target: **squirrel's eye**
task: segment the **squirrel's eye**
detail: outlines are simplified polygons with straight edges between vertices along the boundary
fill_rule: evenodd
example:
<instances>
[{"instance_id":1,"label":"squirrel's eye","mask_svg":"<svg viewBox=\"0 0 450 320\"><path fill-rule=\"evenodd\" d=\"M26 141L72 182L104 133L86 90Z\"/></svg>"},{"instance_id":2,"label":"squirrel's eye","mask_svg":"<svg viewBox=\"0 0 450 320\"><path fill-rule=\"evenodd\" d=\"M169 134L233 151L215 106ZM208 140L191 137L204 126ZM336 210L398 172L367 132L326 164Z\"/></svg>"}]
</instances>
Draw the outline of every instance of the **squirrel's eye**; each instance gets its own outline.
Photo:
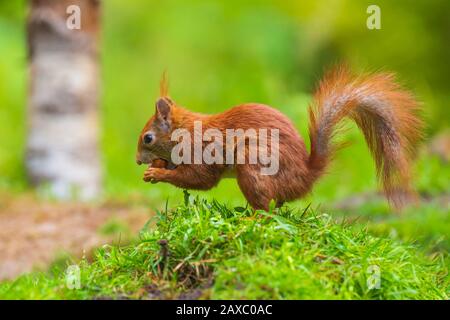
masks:
<instances>
[{"instance_id":1,"label":"squirrel's eye","mask_svg":"<svg viewBox=\"0 0 450 320\"><path fill-rule=\"evenodd\" d=\"M144 144L150 144L153 140L153 135L151 133L147 133L143 136L143 140Z\"/></svg>"}]
</instances>

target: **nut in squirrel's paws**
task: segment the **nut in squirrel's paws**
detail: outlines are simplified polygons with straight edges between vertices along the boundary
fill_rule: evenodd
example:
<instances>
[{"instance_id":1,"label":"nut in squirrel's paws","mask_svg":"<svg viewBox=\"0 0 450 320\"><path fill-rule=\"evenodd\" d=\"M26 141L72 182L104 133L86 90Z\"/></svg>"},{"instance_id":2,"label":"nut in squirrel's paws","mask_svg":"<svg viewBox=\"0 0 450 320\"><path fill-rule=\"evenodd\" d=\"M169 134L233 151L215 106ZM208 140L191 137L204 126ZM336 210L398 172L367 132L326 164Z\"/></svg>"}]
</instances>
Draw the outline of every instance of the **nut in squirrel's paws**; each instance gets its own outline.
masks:
<instances>
[{"instance_id":1,"label":"nut in squirrel's paws","mask_svg":"<svg viewBox=\"0 0 450 320\"><path fill-rule=\"evenodd\" d=\"M166 160L162 159L156 159L152 161L151 167L154 168L167 168L168 164L168 162Z\"/></svg>"}]
</instances>

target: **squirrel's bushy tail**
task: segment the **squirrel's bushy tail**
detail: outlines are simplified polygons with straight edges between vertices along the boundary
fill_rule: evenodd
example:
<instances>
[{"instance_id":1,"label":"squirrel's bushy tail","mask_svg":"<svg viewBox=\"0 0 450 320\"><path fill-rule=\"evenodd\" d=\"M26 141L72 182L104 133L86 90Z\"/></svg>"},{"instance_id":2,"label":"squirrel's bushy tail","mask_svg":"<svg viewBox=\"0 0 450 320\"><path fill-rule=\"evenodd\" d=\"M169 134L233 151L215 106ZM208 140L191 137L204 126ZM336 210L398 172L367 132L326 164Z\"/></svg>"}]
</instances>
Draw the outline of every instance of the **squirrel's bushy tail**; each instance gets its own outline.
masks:
<instances>
[{"instance_id":1,"label":"squirrel's bushy tail","mask_svg":"<svg viewBox=\"0 0 450 320\"><path fill-rule=\"evenodd\" d=\"M382 185L389 202L399 209L413 194L410 184L410 163L414 147L421 137L422 122L418 116L419 105L410 93L402 89L394 80L394 75L389 73L366 74L361 76L354 76L344 67L339 67L328 73L320 83L314 97L314 101L309 109L310 121L309 129L311 145L311 152L308 165L313 177L319 177L325 169L337 147L331 143L332 137L336 133L343 118L348 117L354 120L363 133L370 150L375 160L377 175Z\"/></svg>"}]
</instances>

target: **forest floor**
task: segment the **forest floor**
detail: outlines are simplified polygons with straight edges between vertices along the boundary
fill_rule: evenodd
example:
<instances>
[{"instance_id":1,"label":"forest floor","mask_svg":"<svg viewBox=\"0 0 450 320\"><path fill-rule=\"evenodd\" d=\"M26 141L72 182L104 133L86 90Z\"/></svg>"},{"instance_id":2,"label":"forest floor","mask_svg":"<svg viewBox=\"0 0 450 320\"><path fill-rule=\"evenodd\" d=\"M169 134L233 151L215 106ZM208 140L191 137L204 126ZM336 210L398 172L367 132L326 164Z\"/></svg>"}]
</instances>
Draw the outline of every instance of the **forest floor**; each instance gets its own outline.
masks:
<instances>
[{"instance_id":1,"label":"forest floor","mask_svg":"<svg viewBox=\"0 0 450 320\"><path fill-rule=\"evenodd\" d=\"M53 264L66 263L70 258L79 259L84 258L91 260L94 250L106 244L127 245L154 214L145 204L133 205L112 201L96 204L87 204L44 200L31 193L12 196L7 193L0 193L0 262L0 280L12 279L23 273L48 270ZM410 229L414 227L414 237L421 237L426 243L440 243L444 252L448 249L447 241L440 239L440 235L445 234L447 224L441 220L444 230L436 229L436 220L443 218L448 219L447 215L437 214L432 210L419 219L417 215L400 216L381 210L379 204L384 202L382 195L374 193L365 193L353 196L333 204L329 210L333 210L335 218L349 221L358 220L359 225L366 225L367 220L371 220L370 231L378 235L387 235L395 229L398 237L406 241L410 240L402 236L410 234ZM422 202L428 207L433 203L447 213L449 209L450 194L443 194L430 198L422 195ZM366 216L359 210L365 206ZM418 224L418 219L424 222ZM376 215L370 211L377 211Z\"/></svg>"},{"instance_id":2,"label":"forest floor","mask_svg":"<svg viewBox=\"0 0 450 320\"><path fill-rule=\"evenodd\" d=\"M55 264L48 271L25 274L13 280L0 282L0 297L8 299L273 299L448 299L450 285L448 251L449 218L448 207L444 208L441 203L428 203L419 208L411 208L403 216L385 215L377 208L378 216L370 215L370 224L364 215L344 217L337 212L330 215L329 210L288 206L267 212L254 212L249 208L227 206L218 202L195 198L186 193L184 203L174 208L157 211L128 244L114 244L100 246L91 257ZM78 287L71 287L72 275L68 278L67 263L78 266Z\"/></svg>"},{"instance_id":3,"label":"forest floor","mask_svg":"<svg viewBox=\"0 0 450 320\"><path fill-rule=\"evenodd\" d=\"M69 255L76 257L90 256L92 250L104 244L116 241L124 243L141 228L150 217L150 210L142 206L133 206L116 203L87 204L75 203L66 203L40 200L35 196L30 194L14 196L7 194L0 194L0 280L12 278L22 273L37 270L44 270L59 259L65 259Z\"/></svg>"}]
</instances>

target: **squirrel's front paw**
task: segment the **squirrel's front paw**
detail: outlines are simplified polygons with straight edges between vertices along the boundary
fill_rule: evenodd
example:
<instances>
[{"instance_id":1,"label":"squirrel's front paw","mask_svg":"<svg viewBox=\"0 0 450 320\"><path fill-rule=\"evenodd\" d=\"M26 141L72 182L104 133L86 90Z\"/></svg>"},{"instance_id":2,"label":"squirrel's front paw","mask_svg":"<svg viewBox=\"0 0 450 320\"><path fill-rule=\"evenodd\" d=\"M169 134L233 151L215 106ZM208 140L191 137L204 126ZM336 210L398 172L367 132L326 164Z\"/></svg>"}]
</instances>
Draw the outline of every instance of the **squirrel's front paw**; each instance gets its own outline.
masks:
<instances>
[{"instance_id":1,"label":"squirrel's front paw","mask_svg":"<svg viewBox=\"0 0 450 320\"><path fill-rule=\"evenodd\" d=\"M147 182L156 183L160 181L163 181L164 177L164 171L166 171L165 169L157 168L150 167L145 171L143 180Z\"/></svg>"}]
</instances>

